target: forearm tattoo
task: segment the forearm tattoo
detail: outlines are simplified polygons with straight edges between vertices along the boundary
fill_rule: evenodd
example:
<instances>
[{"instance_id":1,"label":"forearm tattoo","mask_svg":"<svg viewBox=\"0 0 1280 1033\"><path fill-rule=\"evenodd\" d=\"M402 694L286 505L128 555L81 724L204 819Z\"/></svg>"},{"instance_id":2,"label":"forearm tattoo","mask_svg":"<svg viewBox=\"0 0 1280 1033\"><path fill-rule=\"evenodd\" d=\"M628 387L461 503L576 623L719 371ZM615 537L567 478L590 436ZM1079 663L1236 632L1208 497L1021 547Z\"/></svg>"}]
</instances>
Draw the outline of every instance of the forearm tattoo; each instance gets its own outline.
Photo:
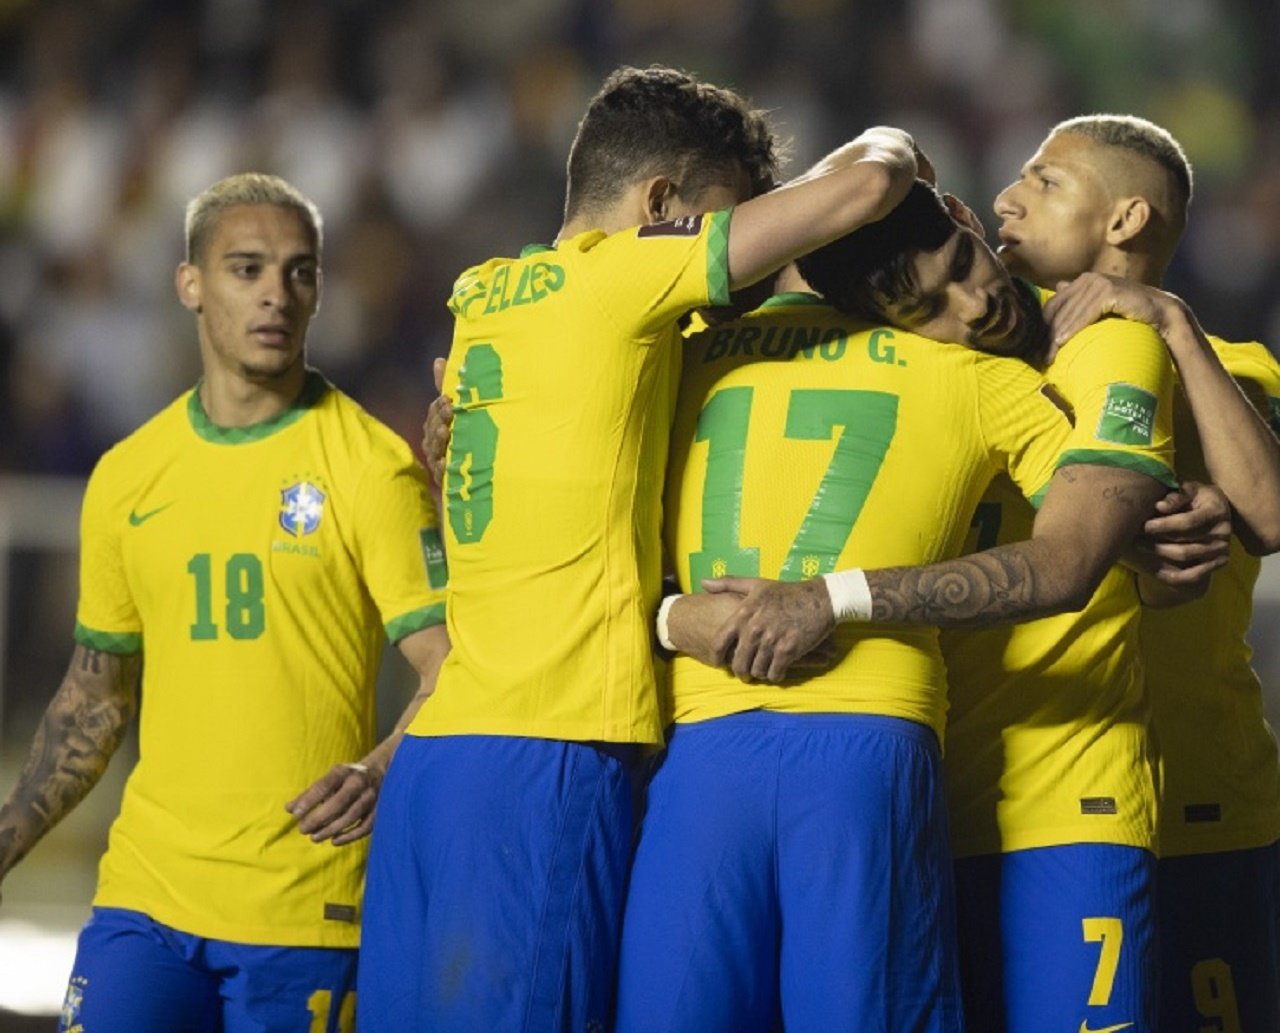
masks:
<instances>
[{"instance_id":1,"label":"forearm tattoo","mask_svg":"<svg viewBox=\"0 0 1280 1033\"><path fill-rule=\"evenodd\" d=\"M1027 543L1015 543L928 567L905 567L866 571L872 595L874 621L881 623L903 623L947 626L995 624L1048 612L1053 609L1025 547Z\"/></svg>"},{"instance_id":2,"label":"forearm tattoo","mask_svg":"<svg viewBox=\"0 0 1280 1033\"><path fill-rule=\"evenodd\" d=\"M141 661L139 657L112 658L95 650L78 647L69 672L43 716L17 784L0 811L0 871L6 870L26 855L36 841L82 799L98 781L125 734L137 705L135 689ZM105 671L113 682L108 692L83 685L84 681L101 680Z\"/></svg>"}]
</instances>

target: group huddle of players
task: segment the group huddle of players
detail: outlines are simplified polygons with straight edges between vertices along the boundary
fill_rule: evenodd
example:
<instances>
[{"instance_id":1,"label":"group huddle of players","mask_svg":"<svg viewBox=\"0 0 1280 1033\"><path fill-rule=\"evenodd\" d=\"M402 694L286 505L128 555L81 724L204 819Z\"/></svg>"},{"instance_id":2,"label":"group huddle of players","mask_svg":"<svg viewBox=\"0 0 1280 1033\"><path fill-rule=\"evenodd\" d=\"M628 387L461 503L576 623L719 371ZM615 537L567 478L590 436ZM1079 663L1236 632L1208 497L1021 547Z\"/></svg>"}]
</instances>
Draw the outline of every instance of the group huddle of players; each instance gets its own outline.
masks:
<instances>
[{"instance_id":1,"label":"group huddle of players","mask_svg":"<svg viewBox=\"0 0 1280 1033\"><path fill-rule=\"evenodd\" d=\"M1192 169L1169 133L1134 116L1085 116L1057 125L998 199L1000 254L902 130L871 128L780 187L770 126L737 95L667 68L615 71L589 105L570 152L565 220L555 242L467 269L449 299L456 333L423 447L441 492L441 518L409 449L304 363L306 331L320 299L321 215L287 182L250 172L219 182L190 203L176 290L197 323L204 375L196 387L102 457L85 493L75 652L17 785L0 811L0 876L90 789L119 743L142 696L139 758L114 825L61 1017L65 1031L771 1031L1271 1031L1280 1028L1280 765L1244 640L1260 555L1280 547L1280 365L1263 346L1207 338L1184 302L1157 289L1189 215ZM422 684L390 738L373 744L373 680L384 635L412 662Z\"/></svg>"}]
</instances>

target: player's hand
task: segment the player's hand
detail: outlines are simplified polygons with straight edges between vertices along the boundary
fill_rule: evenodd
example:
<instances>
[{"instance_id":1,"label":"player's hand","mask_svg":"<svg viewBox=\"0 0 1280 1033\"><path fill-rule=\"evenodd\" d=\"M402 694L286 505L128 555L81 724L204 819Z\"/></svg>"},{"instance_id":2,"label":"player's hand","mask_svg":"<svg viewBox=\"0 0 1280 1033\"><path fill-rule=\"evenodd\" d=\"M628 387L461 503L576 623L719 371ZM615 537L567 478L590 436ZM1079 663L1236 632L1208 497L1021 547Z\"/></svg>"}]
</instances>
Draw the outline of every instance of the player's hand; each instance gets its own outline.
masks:
<instances>
[{"instance_id":1,"label":"player's hand","mask_svg":"<svg viewBox=\"0 0 1280 1033\"><path fill-rule=\"evenodd\" d=\"M446 453L450 439L453 410L451 399L441 390L446 362L442 357L433 361L433 375L439 395L430 405L423 426L422 448L427 468L438 487L442 487Z\"/></svg>"},{"instance_id":2,"label":"player's hand","mask_svg":"<svg viewBox=\"0 0 1280 1033\"><path fill-rule=\"evenodd\" d=\"M375 771L363 764L341 763L337 765L284 807L297 819L299 831L318 843L330 838L335 846L345 845L367 836L371 830L381 778Z\"/></svg>"},{"instance_id":3,"label":"player's hand","mask_svg":"<svg viewBox=\"0 0 1280 1033\"><path fill-rule=\"evenodd\" d=\"M1051 332L1050 361L1065 342L1087 326L1109 315L1114 315L1150 325L1158 332L1162 332L1172 306L1182 304L1174 296L1152 287L1106 274L1087 272L1071 281L1059 283L1056 294L1044 305L1044 316Z\"/></svg>"},{"instance_id":4,"label":"player's hand","mask_svg":"<svg viewBox=\"0 0 1280 1033\"><path fill-rule=\"evenodd\" d=\"M679 652L710 666L718 666L715 644L717 634L736 612L743 596L732 592L713 594L705 592L681 596L668 610L667 633L669 639Z\"/></svg>"},{"instance_id":5,"label":"player's hand","mask_svg":"<svg viewBox=\"0 0 1280 1033\"><path fill-rule=\"evenodd\" d=\"M1176 586L1191 586L1206 582L1212 573L1228 562L1231 533L1231 506L1225 494L1215 486L1185 481L1180 489L1169 493L1156 503L1156 514L1145 523L1142 535L1135 544L1135 553L1148 559L1140 567L1163 583Z\"/></svg>"},{"instance_id":6,"label":"player's hand","mask_svg":"<svg viewBox=\"0 0 1280 1033\"><path fill-rule=\"evenodd\" d=\"M739 677L775 683L782 681L795 663L815 650L833 632L835 621L829 593L822 579L798 582L783 582L746 578L722 578L702 581L708 593L732 593L743 596L735 613L717 633L713 644L717 666L730 666Z\"/></svg>"}]
</instances>

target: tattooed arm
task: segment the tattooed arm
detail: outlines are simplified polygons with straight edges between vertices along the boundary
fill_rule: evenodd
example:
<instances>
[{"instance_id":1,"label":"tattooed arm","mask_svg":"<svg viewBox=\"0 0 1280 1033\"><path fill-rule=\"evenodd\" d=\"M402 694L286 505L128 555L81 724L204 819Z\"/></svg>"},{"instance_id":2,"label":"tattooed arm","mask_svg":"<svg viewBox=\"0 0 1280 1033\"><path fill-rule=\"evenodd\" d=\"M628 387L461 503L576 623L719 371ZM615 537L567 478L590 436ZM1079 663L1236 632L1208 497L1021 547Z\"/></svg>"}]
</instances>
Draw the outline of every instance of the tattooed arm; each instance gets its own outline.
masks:
<instances>
[{"instance_id":1,"label":"tattooed arm","mask_svg":"<svg viewBox=\"0 0 1280 1033\"><path fill-rule=\"evenodd\" d=\"M136 709L141 654L121 656L76 645L65 678L44 714L18 782L0 809L0 880L28 853L35 843L81 800L98 781L123 738Z\"/></svg>"},{"instance_id":2,"label":"tattooed arm","mask_svg":"<svg viewBox=\"0 0 1280 1033\"><path fill-rule=\"evenodd\" d=\"M1155 480L1135 471L1105 466L1076 465L1059 468L1037 515L1031 539L927 566L865 570L873 623L948 626L981 626L1017 622L1084 607L1105 574L1140 529L1165 489ZM746 595L736 614L722 628L715 641L716 659L740 676L779 682L795 659L805 654L834 629L836 618L829 588L822 578L809 581L786 583L750 579L725 579L703 582L708 591L735 591Z\"/></svg>"}]
</instances>

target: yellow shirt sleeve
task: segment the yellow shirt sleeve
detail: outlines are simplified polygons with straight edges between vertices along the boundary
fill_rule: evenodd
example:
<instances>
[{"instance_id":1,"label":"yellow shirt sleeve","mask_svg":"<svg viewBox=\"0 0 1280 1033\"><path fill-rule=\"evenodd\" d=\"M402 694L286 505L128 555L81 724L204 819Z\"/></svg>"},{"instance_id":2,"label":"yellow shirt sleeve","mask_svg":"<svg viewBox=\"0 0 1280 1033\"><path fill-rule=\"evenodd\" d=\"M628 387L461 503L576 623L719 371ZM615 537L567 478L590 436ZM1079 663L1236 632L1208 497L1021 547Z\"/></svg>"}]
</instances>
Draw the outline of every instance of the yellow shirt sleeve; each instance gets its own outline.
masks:
<instances>
[{"instance_id":1,"label":"yellow shirt sleeve","mask_svg":"<svg viewBox=\"0 0 1280 1033\"><path fill-rule=\"evenodd\" d=\"M1064 396L1074 410L1074 429L1058 462L1059 466L1081 463L1122 466L1148 475L1170 487L1178 486L1174 471L1173 414L1173 369L1166 347L1154 330L1143 324L1121 319L1105 319L1082 330L1063 347L1045 375L1050 385Z\"/></svg>"},{"instance_id":2,"label":"yellow shirt sleeve","mask_svg":"<svg viewBox=\"0 0 1280 1033\"><path fill-rule=\"evenodd\" d=\"M75 634L76 642L99 651L123 654L138 653L142 647L142 622L130 590L121 549L121 532L126 521L138 517L122 505L111 473L112 465L110 452L95 468L88 483L81 513L79 582L80 588Z\"/></svg>"}]
</instances>

